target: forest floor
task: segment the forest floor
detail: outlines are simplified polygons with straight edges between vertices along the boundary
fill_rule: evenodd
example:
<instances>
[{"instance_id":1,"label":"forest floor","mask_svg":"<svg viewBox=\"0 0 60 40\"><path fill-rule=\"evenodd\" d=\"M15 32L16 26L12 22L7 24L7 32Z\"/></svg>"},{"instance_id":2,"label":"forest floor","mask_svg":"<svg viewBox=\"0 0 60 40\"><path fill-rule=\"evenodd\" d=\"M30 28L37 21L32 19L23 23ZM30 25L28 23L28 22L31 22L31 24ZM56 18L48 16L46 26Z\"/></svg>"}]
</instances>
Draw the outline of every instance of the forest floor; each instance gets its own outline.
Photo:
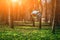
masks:
<instances>
[{"instance_id":1,"label":"forest floor","mask_svg":"<svg viewBox=\"0 0 60 40\"><path fill-rule=\"evenodd\" d=\"M52 28L50 26L46 27L47 26L42 27L42 29L37 28L39 27L26 26L15 26L14 29L11 28L7 26L1 26L0 29L0 40L60 40L60 29L56 29L55 31L56 31L54 35L52 32Z\"/></svg>"}]
</instances>

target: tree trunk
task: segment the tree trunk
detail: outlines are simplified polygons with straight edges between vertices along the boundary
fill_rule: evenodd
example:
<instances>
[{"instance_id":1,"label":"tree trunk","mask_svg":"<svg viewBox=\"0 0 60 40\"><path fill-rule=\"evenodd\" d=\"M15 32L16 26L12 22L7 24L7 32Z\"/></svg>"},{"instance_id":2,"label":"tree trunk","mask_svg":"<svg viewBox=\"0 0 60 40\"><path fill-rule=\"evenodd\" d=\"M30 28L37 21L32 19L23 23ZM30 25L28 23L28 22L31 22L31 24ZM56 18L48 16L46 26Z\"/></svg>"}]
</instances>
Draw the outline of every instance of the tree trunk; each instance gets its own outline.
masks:
<instances>
[{"instance_id":1,"label":"tree trunk","mask_svg":"<svg viewBox=\"0 0 60 40\"><path fill-rule=\"evenodd\" d=\"M12 28L14 28L13 23L13 15L12 14L8 15L10 16L9 19L9 26Z\"/></svg>"},{"instance_id":2,"label":"tree trunk","mask_svg":"<svg viewBox=\"0 0 60 40\"><path fill-rule=\"evenodd\" d=\"M39 27L41 30L41 16L39 19Z\"/></svg>"},{"instance_id":3,"label":"tree trunk","mask_svg":"<svg viewBox=\"0 0 60 40\"><path fill-rule=\"evenodd\" d=\"M31 15L32 22L34 27L35 27L35 22L33 16Z\"/></svg>"},{"instance_id":4,"label":"tree trunk","mask_svg":"<svg viewBox=\"0 0 60 40\"><path fill-rule=\"evenodd\" d=\"M52 33L56 34L55 33L55 25L56 25L55 21L55 17L56 5L56 0L54 0L53 4L54 2L54 6L53 9L54 9L53 13L53 17L52 28Z\"/></svg>"},{"instance_id":5,"label":"tree trunk","mask_svg":"<svg viewBox=\"0 0 60 40\"><path fill-rule=\"evenodd\" d=\"M47 12L47 0L45 0L45 23L48 23Z\"/></svg>"},{"instance_id":6,"label":"tree trunk","mask_svg":"<svg viewBox=\"0 0 60 40\"><path fill-rule=\"evenodd\" d=\"M9 25L11 28L14 28L13 23L13 14L11 12L10 7L8 13L9 11L8 15Z\"/></svg>"},{"instance_id":7,"label":"tree trunk","mask_svg":"<svg viewBox=\"0 0 60 40\"><path fill-rule=\"evenodd\" d=\"M41 29L42 24L41 20L42 22L42 13L43 11L42 0L40 0L39 8L40 12L39 23L39 28Z\"/></svg>"}]
</instances>

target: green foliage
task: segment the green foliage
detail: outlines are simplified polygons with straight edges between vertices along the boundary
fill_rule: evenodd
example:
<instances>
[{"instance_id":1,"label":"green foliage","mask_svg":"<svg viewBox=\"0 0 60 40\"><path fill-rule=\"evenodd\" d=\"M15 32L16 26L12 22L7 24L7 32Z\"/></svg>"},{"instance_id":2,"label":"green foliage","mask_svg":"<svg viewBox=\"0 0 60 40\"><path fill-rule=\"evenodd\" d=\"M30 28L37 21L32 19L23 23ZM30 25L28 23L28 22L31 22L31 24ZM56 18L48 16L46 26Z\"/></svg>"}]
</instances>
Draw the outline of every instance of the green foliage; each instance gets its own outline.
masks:
<instances>
[{"instance_id":1,"label":"green foliage","mask_svg":"<svg viewBox=\"0 0 60 40\"><path fill-rule=\"evenodd\" d=\"M39 28L27 27L23 27L21 26L18 27L18 26L13 29L9 28L10 27L6 27L2 28L4 27L0 28L0 40L59 40L60 38L60 33L58 32L55 33L57 34L52 34L51 31L51 29L44 29L44 28L40 30ZM3 29L3 30L2 31L2 29ZM57 30L58 30L58 29L57 28Z\"/></svg>"}]
</instances>

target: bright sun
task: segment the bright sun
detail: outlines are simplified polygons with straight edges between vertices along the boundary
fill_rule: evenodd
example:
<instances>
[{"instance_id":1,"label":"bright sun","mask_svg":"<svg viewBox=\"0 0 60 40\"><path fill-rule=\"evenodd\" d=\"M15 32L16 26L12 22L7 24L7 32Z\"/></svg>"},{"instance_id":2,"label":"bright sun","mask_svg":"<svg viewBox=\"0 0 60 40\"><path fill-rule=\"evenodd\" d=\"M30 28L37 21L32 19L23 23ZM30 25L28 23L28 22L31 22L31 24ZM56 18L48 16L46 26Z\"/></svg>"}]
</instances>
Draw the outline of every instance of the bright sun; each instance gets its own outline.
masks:
<instances>
[{"instance_id":1,"label":"bright sun","mask_svg":"<svg viewBox=\"0 0 60 40\"><path fill-rule=\"evenodd\" d=\"M17 0L12 0L13 3L17 2Z\"/></svg>"}]
</instances>

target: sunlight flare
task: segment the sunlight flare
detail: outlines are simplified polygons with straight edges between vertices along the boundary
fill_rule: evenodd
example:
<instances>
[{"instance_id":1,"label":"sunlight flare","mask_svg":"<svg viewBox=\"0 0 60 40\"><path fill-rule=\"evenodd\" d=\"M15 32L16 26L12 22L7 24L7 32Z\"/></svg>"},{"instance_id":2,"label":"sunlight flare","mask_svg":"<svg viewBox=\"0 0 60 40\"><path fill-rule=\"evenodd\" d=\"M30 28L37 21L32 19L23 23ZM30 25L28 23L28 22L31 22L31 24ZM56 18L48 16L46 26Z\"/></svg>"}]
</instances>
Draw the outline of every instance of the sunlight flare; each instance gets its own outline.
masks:
<instances>
[{"instance_id":1,"label":"sunlight flare","mask_svg":"<svg viewBox=\"0 0 60 40\"><path fill-rule=\"evenodd\" d=\"M18 0L11 0L13 4L14 3L19 1Z\"/></svg>"}]
</instances>

